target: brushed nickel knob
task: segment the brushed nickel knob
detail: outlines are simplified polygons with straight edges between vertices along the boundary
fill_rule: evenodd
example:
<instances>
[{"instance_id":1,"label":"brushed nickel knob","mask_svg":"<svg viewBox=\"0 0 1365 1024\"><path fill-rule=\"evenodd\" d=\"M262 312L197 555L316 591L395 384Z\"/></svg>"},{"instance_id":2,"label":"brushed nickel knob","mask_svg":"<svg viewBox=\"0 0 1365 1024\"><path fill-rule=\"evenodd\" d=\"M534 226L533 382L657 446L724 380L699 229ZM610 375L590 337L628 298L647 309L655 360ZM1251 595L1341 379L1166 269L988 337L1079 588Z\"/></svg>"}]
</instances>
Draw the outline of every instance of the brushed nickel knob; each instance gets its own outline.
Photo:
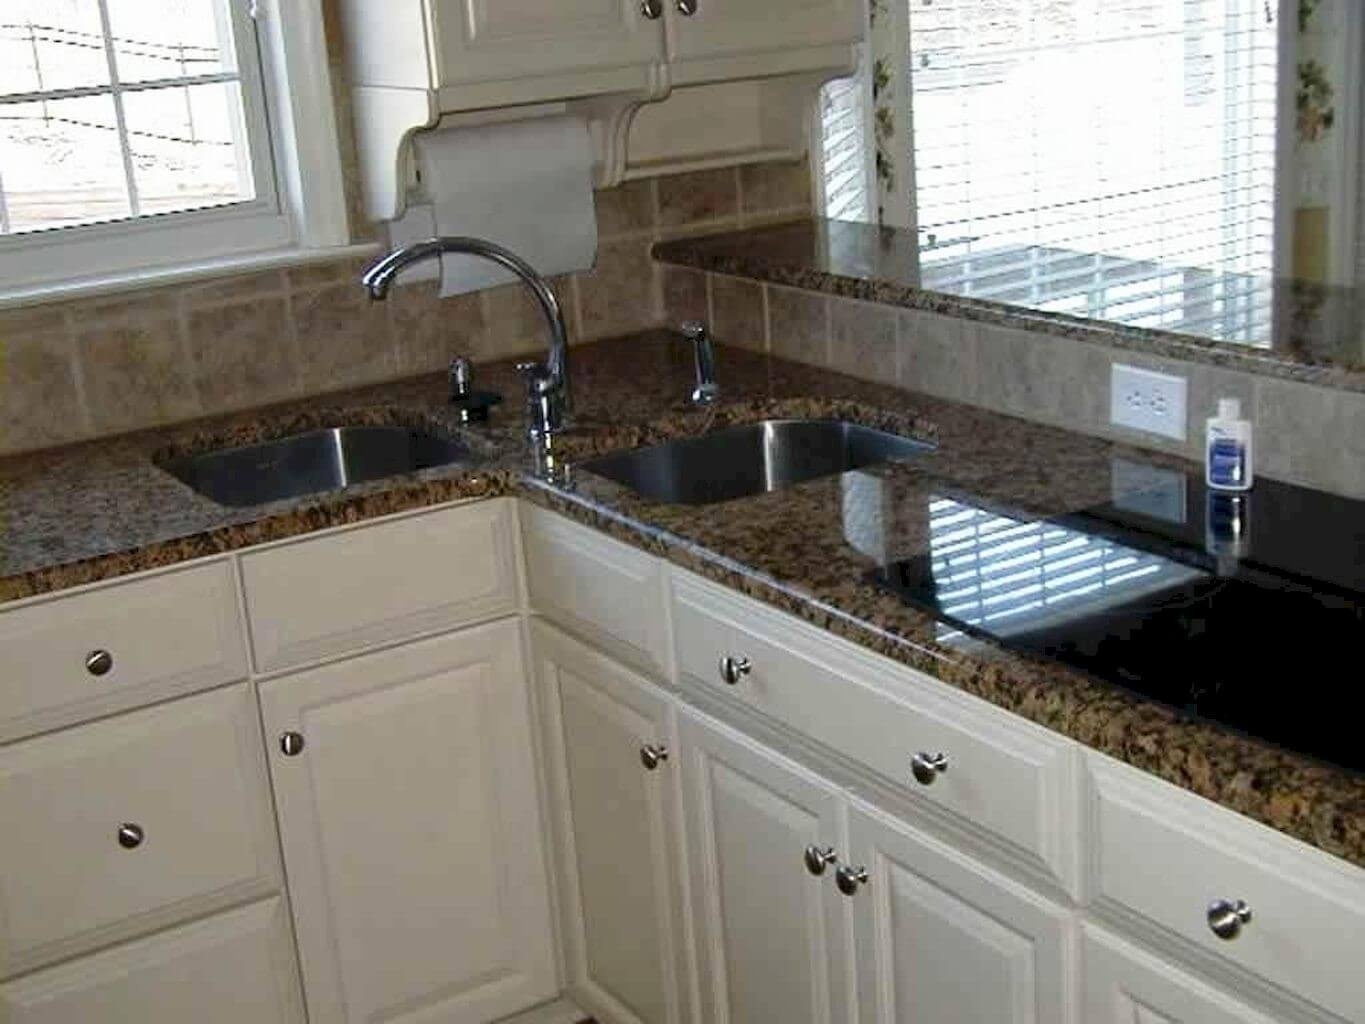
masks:
<instances>
[{"instance_id":1,"label":"brushed nickel knob","mask_svg":"<svg viewBox=\"0 0 1365 1024\"><path fill-rule=\"evenodd\" d=\"M813 844L805 848L804 855L804 861L807 869L812 875L819 876L823 875L828 865L836 864L838 859L833 847L822 847Z\"/></svg>"},{"instance_id":2,"label":"brushed nickel knob","mask_svg":"<svg viewBox=\"0 0 1365 1024\"><path fill-rule=\"evenodd\" d=\"M305 742L303 735L296 731L286 731L279 737L280 748L284 755L292 757L299 755L304 750Z\"/></svg>"},{"instance_id":3,"label":"brushed nickel knob","mask_svg":"<svg viewBox=\"0 0 1365 1024\"><path fill-rule=\"evenodd\" d=\"M657 20L662 16L663 10L662 0L642 0L640 7L641 15L649 20Z\"/></svg>"},{"instance_id":4,"label":"brushed nickel knob","mask_svg":"<svg viewBox=\"0 0 1365 1024\"><path fill-rule=\"evenodd\" d=\"M108 673L113 667L113 657L109 651L102 649L96 649L88 654L85 660L85 667L88 673L95 676L102 676Z\"/></svg>"},{"instance_id":5,"label":"brushed nickel knob","mask_svg":"<svg viewBox=\"0 0 1365 1024\"><path fill-rule=\"evenodd\" d=\"M719 660L719 673L722 681L729 685L737 685L742 678L750 673L752 668L752 663L747 657L726 655Z\"/></svg>"},{"instance_id":6,"label":"brushed nickel knob","mask_svg":"<svg viewBox=\"0 0 1365 1024\"><path fill-rule=\"evenodd\" d=\"M1249 924L1252 918L1252 911L1248 904L1241 900L1230 901L1220 899L1210 903L1206 915L1210 929L1218 938L1228 941L1236 939L1245 925Z\"/></svg>"},{"instance_id":7,"label":"brushed nickel knob","mask_svg":"<svg viewBox=\"0 0 1365 1024\"><path fill-rule=\"evenodd\" d=\"M941 752L931 754L924 752L914 754L911 763L912 774L917 782L926 786L933 784L939 775L947 771L948 767L948 758L946 754Z\"/></svg>"},{"instance_id":8,"label":"brushed nickel knob","mask_svg":"<svg viewBox=\"0 0 1365 1024\"><path fill-rule=\"evenodd\" d=\"M645 768L650 771L656 770L661 762L666 761L669 757L668 748L663 744L645 744L640 749L639 753L641 761Z\"/></svg>"},{"instance_id":9,"label":"brushed nickel knob","mask_svg":"<svg viewBox=\"0 0 1365 1024\"><path fill-rule=\"evenodd\" d=\"M837 887L842 894L850 897L854 896L862 885L869 884L869 875L867 869L862 866L855 867L848 865L843 865L837 869L835 877Z\"/></svg>"},{"instance_id":10,"label":"brushed nickel knob","mask_svg":"<svg viewBox=\"0 0 1365 1024\"><path fill-rule=\"evenodd\" d=\"M676 5L677 12L686 17L690 17L696 14L699 7L699 0L677 0Z\"/></svg>"},{"instance_id":11,"label":"brushed nickel knob","mask_svg":"<svg viewBox=\"0 0 1365 1024\"><path fill-rule=\"evenodd\" d=\"M141 845L144 839L145 833L142 827L135 823L123 823L118 827L117 836L119 845L125 849L133 849Z\"/></svg>"}]
</instances>

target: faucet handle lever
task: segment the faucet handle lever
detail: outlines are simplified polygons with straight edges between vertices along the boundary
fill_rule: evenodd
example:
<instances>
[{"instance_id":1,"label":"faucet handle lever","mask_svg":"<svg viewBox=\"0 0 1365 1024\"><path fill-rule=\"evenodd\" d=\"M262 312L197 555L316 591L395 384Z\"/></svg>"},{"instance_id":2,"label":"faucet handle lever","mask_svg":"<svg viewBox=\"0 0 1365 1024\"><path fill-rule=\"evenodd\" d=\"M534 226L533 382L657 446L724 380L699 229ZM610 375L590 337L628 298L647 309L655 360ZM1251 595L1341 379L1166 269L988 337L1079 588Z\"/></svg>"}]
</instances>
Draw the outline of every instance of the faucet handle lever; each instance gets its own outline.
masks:
<instances>
[{"instance_id":1,"label":"faucet handle lever","mask_svg":"<svg viewBox=\"0 0 1365 1024\"><path fill-rule=\"evenodd\" d=\"M534 361L526 361L515 364L517 371L522 374L527 386L528 394L539 395L549 390L553 382L553 375L546 364Z\"/></svg>"},{"instance_id":2,"label":"faucet handle lever","mask_svg":"<svg viewBox=\"0 0 1365 1024\"><path fill-rule=\"evenodd\" d=\"M720 393L715 378L714 353L706 324L699 320L683 321L679 328L684 337L692 344L694 349L695 385L689 397L690 402L695 406L703 407L716 403Z\"/></svg>"},{"instance_id":3,"label":"faucet handle lever","mask_svg":"<svg viewBox=\"0 0 1365 1024\"><path fill-rule=\"evenodd\" d=\"M679 329L683 336L689 340L695 342L706 339L708 331L706 324L700 320L687 320L680 324Z\"/></svg>"}]
</instances>

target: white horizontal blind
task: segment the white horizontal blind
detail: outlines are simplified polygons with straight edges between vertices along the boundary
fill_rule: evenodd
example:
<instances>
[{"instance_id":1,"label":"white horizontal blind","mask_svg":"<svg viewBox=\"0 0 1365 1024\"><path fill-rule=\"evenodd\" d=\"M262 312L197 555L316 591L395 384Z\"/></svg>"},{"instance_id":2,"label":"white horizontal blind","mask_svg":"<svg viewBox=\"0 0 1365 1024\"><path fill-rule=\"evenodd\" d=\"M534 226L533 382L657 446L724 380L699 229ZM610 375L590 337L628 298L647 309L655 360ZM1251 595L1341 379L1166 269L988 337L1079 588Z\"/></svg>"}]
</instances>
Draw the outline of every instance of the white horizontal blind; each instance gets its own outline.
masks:
<instances>
[{"instance_id":1,"label":"white horizontal blind","mask_svg":"<svg viewBox=\"0 0 1365 1024\"><path fill-rule=\"evenodd\" d=\"M869 120L863 75L857 75L828 83L822 93L822 148L825 215L830 218L857 221L869 221L872 211L869 176L869 156L872 140L868 127Z\"/></svg>"},{"instance_id":2,"label":"white horizontal blind","mask_svg":"<svg viewBox=\"0 0 1365 1024\"><path fill-rule=\"evenodd\" d=\"M1276 0L903 0L909 3L911 100L914 112L915 201L928 287L1140 325L1268 343L1270 322L1269 275L1273 260L1277 69Z\"/></svg>"},{"instance_id":3,"label":"white horizontal blind","mask_svg":"<svg viewBox=\"0 0 1365 1024\"><path fill-rule=\"evenodd\" d=\"M0 6L0 234L16 234L249 202L270 191L270 160L254 35L229 0L5 0Z\"/></svg>"},{"instance_id":4,"label":"white horizontal blind","mask_svg":"<svg viewBox=\"0 0 1365 1024\"><path fill-rule=\"evenodd\" d=\"M1125 603L1149 593L1178 585L1203 575L1197 569L1093 535L1045 522L1018 520L951 499L937 498L930 500L930 560L940 608L955 619L1001 637L1035 630L1070 617ZM939 639L949 639L958 632L943 626Z\"/></svg>"}]
</instances>

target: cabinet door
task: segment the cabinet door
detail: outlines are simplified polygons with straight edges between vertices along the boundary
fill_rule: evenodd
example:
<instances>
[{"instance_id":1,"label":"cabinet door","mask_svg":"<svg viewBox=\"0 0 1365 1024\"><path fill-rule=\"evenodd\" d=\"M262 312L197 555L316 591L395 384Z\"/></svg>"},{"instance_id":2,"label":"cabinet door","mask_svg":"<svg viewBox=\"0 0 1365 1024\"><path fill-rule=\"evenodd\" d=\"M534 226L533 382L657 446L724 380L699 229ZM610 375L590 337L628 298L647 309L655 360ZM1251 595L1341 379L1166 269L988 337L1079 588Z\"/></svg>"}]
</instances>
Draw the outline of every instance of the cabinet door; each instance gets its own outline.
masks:
<instances>
[{"instance_id":1,"label":"cabinet door","mask_svg":"<svg viewBox=\"0 0 1365 1024\"><path fill-rule=\"evenodd\" d=\"M862 37L862 5L856 0L687 0L686 4L668 0L664 5L669 24L669 58L674 61L728 57L854 42ZM695 9L691 15L681 13L685 5Z\"/></svg>"},{"instance_id":2,"label":"cabinet door","mask_svg":"<svg viewBox=\"0 0 1365 1024\"><path fill-rule=\"evenodd\" d=\"M866 869L867 881L849 901L855 906L859 1006L864 1024L917 1024L944 1021L966 1024L1047 1024L1074 1020L1067 993L1071 926L1068 912L946 846L855 801L850 818L852 865Z\"/></svg>"},{"instance_id":3,"label":"cabinet door","mask_svg":"<svg viewBox=\"0 0 1365 1024\"><path fill-rule=\"evenodd\" d=\"M1231 997L1098 929L1087 926L1083 944L1084 974L1083 1020L1088 1024L1271 1024L1271 1018L1249 1008Z\"/></svg>"},{"instance_id":4,"label":"cabinet door","mask_svg":"<svg viewBox=\"0 0 1365 1024\"><path fill-rule=\"evenodd\" d=\"M374 1021L458 1024L495 1019L554 996L557 985L526 686L518 624L504 621L271 681L261 687L280 826L311 1023ZM285 732L297 733L293 746L280 742Z\"/></svg>"},{"instance_id":5,"label":"cabinet door","mask_svg":"<svg viewBox=\"0 0 1365 1024\"><path fill-rule=\"evenodd\" d=\"M439 85L505 80L649 63L662 57L662 22L644 17L639 0L558 0L553 4L538 0L432 0L432 37L437 48Z\"/></svg>"},{"instance_id":6,"label":"cabinet door","mask_svg":"<svg viewBox=\"0 0 1365 1024\"><path fill-rule=\"evenodd\" d=\"M805 770L707 718L685 710L679 717L680 753L683 768L692 900L701 985L701 1020L716 1023L840 1024L853 1019L851 973L851 921L848 904L835 890L832 865L816 878L802 863L807 847L844 849L843 800L836 790Z\"/></svg>"},{"instance_id":7,"label":"cabinet door","mask_svg":"<svg viewBox=\"0 0 1365 1024\"><path fill-rule=\"evenodd\" d=\"M566 956L573 993L582 1007L602 1018L626 1024L676 1024L689 1018L684 1001L687 973L680 878L681 844L667 698L657 688L605 657L538 621L532 625L532 651L542 692L563 908Z\"/></svg>"}]
</instances>

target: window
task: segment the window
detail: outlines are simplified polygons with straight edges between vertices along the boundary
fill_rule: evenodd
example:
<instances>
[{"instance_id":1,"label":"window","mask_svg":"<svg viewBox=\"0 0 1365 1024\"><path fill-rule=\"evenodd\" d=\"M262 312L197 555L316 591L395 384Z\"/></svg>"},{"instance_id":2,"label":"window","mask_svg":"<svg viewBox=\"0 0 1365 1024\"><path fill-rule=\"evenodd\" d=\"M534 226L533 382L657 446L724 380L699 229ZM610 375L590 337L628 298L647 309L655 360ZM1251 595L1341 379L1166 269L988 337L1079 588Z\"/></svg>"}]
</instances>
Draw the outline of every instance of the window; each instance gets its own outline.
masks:
<instances>
[{"instance_id":1,"label":"window","mask_svg":"<svg viewBox=\"0 0 1365 1024\"><path fill-rule=\"evenodd\" d=\"M344 244L344 215L337 217L340 183L324 59L310 69L305 46L285 33L298 28L303 41L321 41L319 12L302 3L283 5L277 16L260 0L5 0L0 6L0 292L96 276L284 250L306 243ZM312 182L321 192L309 209L297 184L305 155L314 162ZM314 104L310 117L299 118L306 103ZM319 214L332 225L319 230ZM300 139L296 126L314 137Z\"/></svg>"}]
</instances>

